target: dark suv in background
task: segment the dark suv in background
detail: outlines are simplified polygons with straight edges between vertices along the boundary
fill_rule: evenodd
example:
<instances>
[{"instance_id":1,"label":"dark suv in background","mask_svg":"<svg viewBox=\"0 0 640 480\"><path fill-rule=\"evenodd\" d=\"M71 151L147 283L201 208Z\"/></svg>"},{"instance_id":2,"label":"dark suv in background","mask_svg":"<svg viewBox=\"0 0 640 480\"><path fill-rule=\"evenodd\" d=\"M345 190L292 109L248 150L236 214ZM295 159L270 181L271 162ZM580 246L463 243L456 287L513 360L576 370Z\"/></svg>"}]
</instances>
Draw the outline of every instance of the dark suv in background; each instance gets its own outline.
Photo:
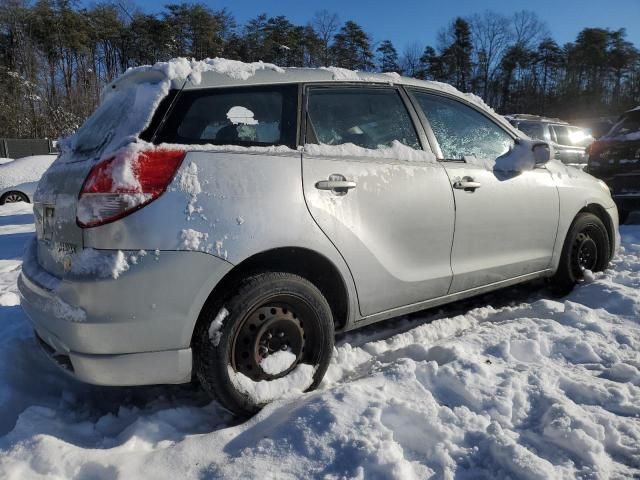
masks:
<instances>
[{"instance_id":1,"label":"dark suv in background","mask_svg":"<svg viewBox=\"0 0 640 480\"><path fill-rule=\"evenodd\" d=\"M604 181L609 186L619 211L620 223L624 222L631 211L640 210L640 106L624 113L607 134L591 145L588 150L588 173Z\"/></svg>"},{"instance_id":2,"label":"dark suv in background","mask_svg":"<svg viewBox=\"0 0 640 480\"><path fill-rule=\"evenodd\" d=\"M566 122L559 119L526 114L514 114L505 116L511 124L532 138L553 144L555 152L555 158L566 164L586 164L586 155L585 148L594 141L589 131L580 127L570 125Z\"/></svg>"}]
</instances>

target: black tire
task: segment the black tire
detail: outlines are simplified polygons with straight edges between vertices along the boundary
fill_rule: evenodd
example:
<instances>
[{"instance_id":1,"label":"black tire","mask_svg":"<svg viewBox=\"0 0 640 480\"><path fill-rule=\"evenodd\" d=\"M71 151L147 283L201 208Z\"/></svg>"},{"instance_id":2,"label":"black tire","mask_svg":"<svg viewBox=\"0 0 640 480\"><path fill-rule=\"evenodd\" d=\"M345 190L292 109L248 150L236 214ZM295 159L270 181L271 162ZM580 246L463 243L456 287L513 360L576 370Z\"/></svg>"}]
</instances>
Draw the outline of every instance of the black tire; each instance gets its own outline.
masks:
<instances>
[{"instance_id":1,"label":"black tire","mask_svg":"<svg viewBox=\"0 0 640 480\"><path fill-rule=\"evenodd\" d=\"M17 191L11 191L5 193L0 199L0 205L3 205L7 203L14 203L23 202L30 203L28 197L24 193Z\"/></svg>"},{"instance_id":2,"label":"black tire","mask_svg":"<svg viewBox=\"0 0 640 480\"><path fill-rule=\"evenodd\" d=\"M587 269L595 272L602 271L607 267L611 256L609 235L604 224L596 215L589 213L579 213L574 220L565 239L558 268L551 280L553 290L556 294L565 295L571 291L576 283L583 279L583 271Z\"/></svg>"},{"instance_id":3,"label":"black tire","mask_svg":"<svg viewBox=\"0 0 640 480\"><path fill-rule=\"evenodd\" d=\"M234 385L228 370L228 366L255 381L265 380L270 381L287 375L301 363L314 365L313 381L306 391L316 389L329 366L334 344L334 325L330 307L320 290L307 280L297 275L279 272L257 273L245 280L223 301L210 301L203 309L193 339L194 360L196 375L204 389L235 415L245 416L253 414L263 407L265 403L258 403ZM260 366L260 362L282 345L271 345L277 341L282 341L296 356L296 361L286 371L274 376L266 373ZM209 328L223 307L229 312L217 333L219 340L217 346L210 340Z\"/></svg>"}]
</instances>

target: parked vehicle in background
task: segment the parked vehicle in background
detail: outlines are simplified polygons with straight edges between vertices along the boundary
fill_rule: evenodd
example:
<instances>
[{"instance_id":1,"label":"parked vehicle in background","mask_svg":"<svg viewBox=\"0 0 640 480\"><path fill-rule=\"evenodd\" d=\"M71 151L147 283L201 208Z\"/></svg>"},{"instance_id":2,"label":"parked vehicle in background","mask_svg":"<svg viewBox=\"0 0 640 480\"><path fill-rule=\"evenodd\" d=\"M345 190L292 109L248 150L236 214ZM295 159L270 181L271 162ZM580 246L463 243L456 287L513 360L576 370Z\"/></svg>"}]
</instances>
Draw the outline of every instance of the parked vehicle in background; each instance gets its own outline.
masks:
<instances>
[{"instance_id":1,"label":"parked vehicle in background","mask_svg":"<svg viewBox=\"0 0 640 480\"><path fill-rule=\"evenodd\" d=\"M559 119L526 114L514 114L505 116L511 124L526 134L531 138L540 140L551 143L554 147L556 158L566 164L586 164L586 147L593 142L594 139L589 131L583 128L571 125Z\"/></svg>"},{"instance_id":2,"label":"parked vehicle in background","mask_svg":"<svg viewBox=\"0 0 640 480\"><path fill-rule=\"evenodd\" d=\"M342 69L283 69L263 63L249 64L218 59L191 63L183 59L130 70L107 88L103 103L74 136L63 143L60 157L39 183L34 206L36 237L26 251L19 283L22 306L32 321L43 349L55 363L80 380L105 386L189 382L194 377L227 408L239 414L252 413L269 401L317 386L329 366L335 333L537 278L550 278L559 291L568 292L587 270L600 271L608 265L618 239L617 211L606 186L592 177L550 159L549 144L529 139L477 99L445 85L387 74L358 73Z\"/></svg>"},{"instance_id":3,"label":"parked vehicle in background","mask_svg":"<svg viewBox=\"0 0 640 480\"><path fill-rule=\"evenodd\" d=\"M1 189L0 190L0 206L9 203L15 203L20 202L33 203L33 197L37 187L38 182L28 182Z\"/></svg>"},{"instance_id":4,"label":"parked vehicle in background","mask_svg":"<svg viewBox=\"0 0 640 480\"><path fill-rule=\"evenodd\" d=\"M587 170L591 175L604 181L612 191L612 196L618 207L621 224L625 221L630 213L635 210L640 210L640 106L624 113L608 133L588 147L588 163Z\"/></svg>"},{"instance_id":5,"label":"parked vehicle in background","mask_svg":"<svg viewBox=\"0 0 640 480\"><path fill-rule=\"evenodd\" d=\"M6 203L25 202L32 202L34 193L38 182L42 175L57 158L57 154L49 154L47 155L39 155L20 158L0 165L0 206Z\"/></svg>"}]
</instances>

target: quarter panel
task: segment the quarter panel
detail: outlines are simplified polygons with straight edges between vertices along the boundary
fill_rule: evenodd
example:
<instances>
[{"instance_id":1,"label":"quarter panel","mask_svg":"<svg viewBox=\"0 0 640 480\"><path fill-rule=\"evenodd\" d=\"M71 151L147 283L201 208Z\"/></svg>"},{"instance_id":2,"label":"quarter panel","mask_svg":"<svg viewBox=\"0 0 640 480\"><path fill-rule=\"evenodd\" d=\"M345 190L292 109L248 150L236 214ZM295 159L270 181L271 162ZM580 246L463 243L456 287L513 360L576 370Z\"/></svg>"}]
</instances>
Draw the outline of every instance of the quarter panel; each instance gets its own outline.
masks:
<instances>
[{"instance_id":1,"label":"quarter panel","mask_svg":"<svg viewBox=\"0 0 640 480\"><path fill-rule=\"evenodd\" d=\"M222 258L235 265L256 254L276 248L299 247L316 251L332 262L343 277L351 302L349 323L356 311L356 292L350 272L337 250L313 221L306 207L302 190L301 167L301 153L293 150L283 153L215 150L189 152L169 188L160 198L138 211L116 222L85 230L85 245L96 249L151 250L196 250ZM189 272L175 272L178 279Z\"/></svg>"}]
</instances>

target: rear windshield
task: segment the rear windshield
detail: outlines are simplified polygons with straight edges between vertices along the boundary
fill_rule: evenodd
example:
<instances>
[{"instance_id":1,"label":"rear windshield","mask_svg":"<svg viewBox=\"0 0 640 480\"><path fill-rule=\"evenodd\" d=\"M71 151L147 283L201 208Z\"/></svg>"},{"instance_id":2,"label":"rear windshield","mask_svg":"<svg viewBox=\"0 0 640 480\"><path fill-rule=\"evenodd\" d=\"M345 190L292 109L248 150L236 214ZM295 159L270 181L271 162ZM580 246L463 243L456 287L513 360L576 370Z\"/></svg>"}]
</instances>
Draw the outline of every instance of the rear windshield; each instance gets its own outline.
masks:
<instances>
[{"instance_id":1,"label":"rear windshield","mask_svg":"<svg viewBox=\"0 0 640 480\"><path fill-rule=\"evenodd\" d=\"M90 153L95 154L103 150L112 141L121 144L124 140L135 138L147 125L161 99L166 95L166 91L157 84L145 83L130 86L126 88L108 93L100 105L78 130L72 138L71 148L78 153Z\"/></svg>"},{"instance_id":2,"label":"rear windshield","mask_svg":"<svg viewBox=\"0 0 640 480\"><path fill-rule=\"evenodd\" d=\"M297 125L297 85L268 87L246 87L199 90L187 90L180 93L167 119L154 139L155 143L202 144L250 146L263 146L284 145L295 148Z\"/></svg>"},{"instance_id":3,"label":"rear windshield","mask_svg":"<svg viewBox=\"0 0 640 480\"><path fill-rule=\"evenodd\" d=\"M541 140L546 140L545 135L544 127L541 123L527 122L519 122L516 127L519 129L531 138Z\"/></svg>"}]
</instances>

